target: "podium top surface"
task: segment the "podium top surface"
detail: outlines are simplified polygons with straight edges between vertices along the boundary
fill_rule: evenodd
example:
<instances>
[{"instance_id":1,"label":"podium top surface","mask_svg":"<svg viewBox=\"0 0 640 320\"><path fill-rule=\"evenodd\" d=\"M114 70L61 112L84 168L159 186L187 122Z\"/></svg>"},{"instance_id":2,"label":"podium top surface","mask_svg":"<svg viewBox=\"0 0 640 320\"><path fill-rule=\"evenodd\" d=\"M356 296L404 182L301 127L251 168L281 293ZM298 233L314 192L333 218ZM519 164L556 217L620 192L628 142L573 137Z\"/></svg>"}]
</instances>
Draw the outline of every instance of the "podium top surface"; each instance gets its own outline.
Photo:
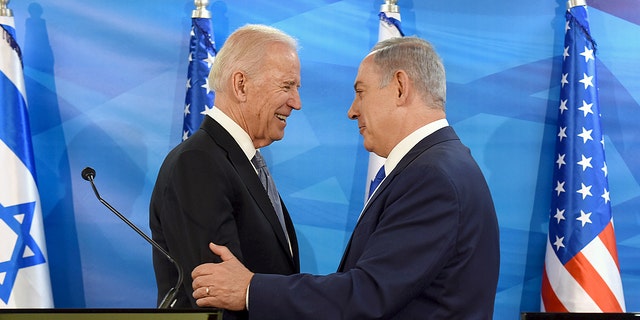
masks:
<instances>
[{"instance_id":1,"label":"podium top surface","mask_svg":"<svg viewBox=\"0 0 640 320\"><path fill-rule=\"evenodd\" d=\"M61 320L65 319L72 320L82 320L86 319L99 320L117 320L121 319L134 320L149 320L153 319L162 320L217 320L222 319L222 312L216 309L0 309L0 320L34 320L38 319L57 320Z\"/></svg>"}]
</instances>

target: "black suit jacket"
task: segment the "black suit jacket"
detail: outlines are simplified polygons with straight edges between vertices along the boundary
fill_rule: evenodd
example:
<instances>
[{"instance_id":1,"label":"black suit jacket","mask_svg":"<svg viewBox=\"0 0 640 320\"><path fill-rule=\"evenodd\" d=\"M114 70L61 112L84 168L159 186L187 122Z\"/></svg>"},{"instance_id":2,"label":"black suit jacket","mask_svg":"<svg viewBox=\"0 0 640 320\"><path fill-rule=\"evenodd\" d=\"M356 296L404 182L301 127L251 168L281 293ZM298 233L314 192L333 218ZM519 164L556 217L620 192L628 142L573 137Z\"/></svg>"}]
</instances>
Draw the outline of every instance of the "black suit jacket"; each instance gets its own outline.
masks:
<instances>
[{"instance_id":1,"label":"black suit jacket","mask_svg":"<svg viewBox=\"0 0 640 320\"><path fill-rule=\"evenodd\" d=\"M499 231L493 201L484 177L469 151L460 141L451 127L445 127L428 136L411 149L381 184L364 209L353 233L337 272L326 276L316 276L301 274L286 277L271 275L256 274L251 282L249 296L249 312L265 319L492 319L499 269Z\"/></svg>"},{"instance_id":2,"label":"black suit jacket","mask_svg":"<svg viewBox=\"0 0 640 320\"><path fill-rule=\"evenodd\" d=\"M250 271L262 273L290 274L299 272L299 260L297 240L293 225L284 203L282 205L293 252L291 257L288 243L269 198L252 165L235 140L219 123L207 116L198 131L171 151L167 156L160 169L150 202L150 225L152 236L183 268L185 275L184 282L180 290L176 307L197 307L192 296L191 272L198 264L221 261L207 248L210 242L227 246L232 252ZM158 302L162 299L167 291L176 284L177 274L174 266L161 254L154 251L153 261L158 289Z\"/></svg>"}]
</instances>

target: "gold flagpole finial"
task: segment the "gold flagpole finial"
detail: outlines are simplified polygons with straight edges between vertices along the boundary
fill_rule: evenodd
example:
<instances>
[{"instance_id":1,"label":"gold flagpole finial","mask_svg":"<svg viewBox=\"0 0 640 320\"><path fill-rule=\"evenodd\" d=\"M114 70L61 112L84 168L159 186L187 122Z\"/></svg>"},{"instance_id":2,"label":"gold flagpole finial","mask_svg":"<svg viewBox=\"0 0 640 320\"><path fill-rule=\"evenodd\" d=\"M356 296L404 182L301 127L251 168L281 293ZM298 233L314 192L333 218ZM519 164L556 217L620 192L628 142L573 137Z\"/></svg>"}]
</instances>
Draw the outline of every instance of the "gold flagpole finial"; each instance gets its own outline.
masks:
<instances>
[{"instance_id":1,"label":"gold flagpole finial","mask_svg":"<svg viewBox=\"0 0 640 320\"><path fill-rule=\"evenodd\" d=\"M398 0L384 0L385 3L381 5L380 11L382 12L397 13L399 12L399 7L397 4Z\"/></svg>"},{"instance_id":2,"label":"gold flagpole finial","mask_svg":"<svg viewBox=\"0 0 640 320\"><path fill-rule=\"evenodd\" d=\"M574 7L579 6L586 6L586 0L568 0L567 3L567 10L568 10Z\"/></svg>"},{"instance_id":3,"label":"gold flagpole finial","mask_svg":"<svg viewBox=\"0 0 640 320\"><path fill-rule=\"evenodd\" d=\"M208 0L194 0L194 4L196 8L196 9L192 11L192 18L211 18L211 14L210 11L208 11L206 7L208 6L209 2Z\"/></svg>"},{"instance_id":4,"label":"gold flagpole finial","mask_svg":"<svg viewBox=\"0 0 640 320\"><path fill-rule=\"evenodd\" d=\"M8 4L10 0L0 0L0 16L9 17L13 17L13 15L12 10L8 8Z\"/></svg>"}]
</instances>

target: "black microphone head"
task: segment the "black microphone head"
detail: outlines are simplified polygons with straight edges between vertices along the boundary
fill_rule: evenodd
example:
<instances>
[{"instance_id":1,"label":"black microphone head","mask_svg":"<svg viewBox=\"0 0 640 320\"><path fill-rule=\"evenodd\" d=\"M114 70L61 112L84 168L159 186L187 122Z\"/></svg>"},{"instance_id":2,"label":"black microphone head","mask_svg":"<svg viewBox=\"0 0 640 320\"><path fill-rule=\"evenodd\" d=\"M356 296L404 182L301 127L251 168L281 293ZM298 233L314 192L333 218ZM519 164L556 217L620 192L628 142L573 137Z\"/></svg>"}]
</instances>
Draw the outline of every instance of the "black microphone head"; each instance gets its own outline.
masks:
<instances>
[{"instance_id":1,"label":"black microphone head","mask_svg":"<svg viewBox=\"0 0 640 320\"><path fill-rule=\"evenodd\" d=\"M81 173L83 179L89 181L93 180L95 178L96 172L93 168L89 167L87 167L83 169Z\"/></svg>"}]
</instances>

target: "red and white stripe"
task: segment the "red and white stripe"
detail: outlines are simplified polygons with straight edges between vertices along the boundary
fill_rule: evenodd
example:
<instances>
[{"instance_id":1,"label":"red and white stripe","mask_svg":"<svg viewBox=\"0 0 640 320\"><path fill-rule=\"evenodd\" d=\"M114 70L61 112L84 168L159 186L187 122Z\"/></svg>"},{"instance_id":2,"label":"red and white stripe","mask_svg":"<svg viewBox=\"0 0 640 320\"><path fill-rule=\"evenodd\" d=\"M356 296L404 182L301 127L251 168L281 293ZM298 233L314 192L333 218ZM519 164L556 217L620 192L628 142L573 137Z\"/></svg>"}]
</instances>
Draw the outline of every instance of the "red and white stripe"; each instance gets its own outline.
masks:
<instances>
[{"instance_id":1,"label":"red and white stripe","mask_svg":"<svg viewBox=\"0 0 640 320\"><path fill-rule=\"evenodd\" d=\"M560 261L554 252L554 248L548 239L542 283L542 291L541 310L547 312L625 312L625 306L614 235L613 221L611 220L605 229L579 253L564 265Z\"/></svg>"}]
</instances>

